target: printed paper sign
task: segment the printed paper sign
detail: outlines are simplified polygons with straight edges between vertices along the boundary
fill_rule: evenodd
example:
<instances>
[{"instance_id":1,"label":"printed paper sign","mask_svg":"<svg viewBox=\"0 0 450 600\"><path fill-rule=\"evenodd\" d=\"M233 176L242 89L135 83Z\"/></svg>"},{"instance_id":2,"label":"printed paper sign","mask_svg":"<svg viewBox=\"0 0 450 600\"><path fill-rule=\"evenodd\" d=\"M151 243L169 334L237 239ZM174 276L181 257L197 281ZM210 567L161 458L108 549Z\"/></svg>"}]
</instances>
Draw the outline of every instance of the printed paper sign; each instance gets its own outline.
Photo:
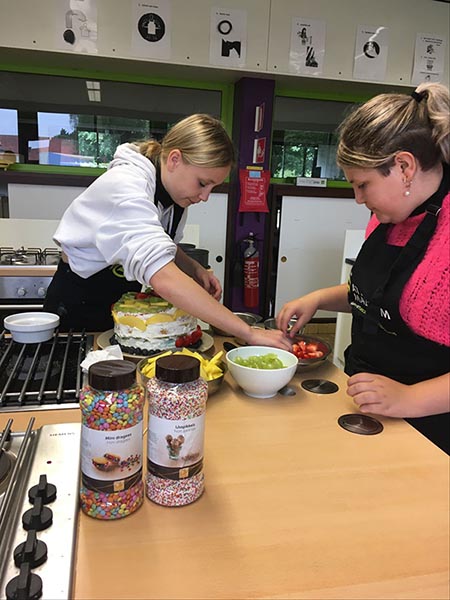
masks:
<instances>
[{"instance_id":1,"label":"printed paper sign","mask_svg":"<svg viewBox=\"0 0 450 600\"><path fill-rule=\"evenodd\" d=\"M133 4L132 25L132 51L134 55L151 58L164 59L169 59L171 55L171 26L170 17L171 13L170 0L159 0L155 2L144 2L135 0Z\"/></svg>"},{"instance_id":2,"label":"printed paper sign","mask_svg":"<svg viewBox=\"0 0 450 600\"><path fill-rule=\"evenodd\" d=\"M244 67L246 63L247 25L247 10L227 9L211 8L210 35L210 64L225 66Z\"/></svg>"},{"instance_id":3,"label":"printed paper sign","mask_svg":"<svg viewBox=\"0 0 450 600\"><path fill-rule=\"evenodd\" d=\"M307 19L292 17L291 38L289 60L289 71L295 73L313 75L320 75L323 70L323 66L325 51L325 45L326 25L325 21L311 19Z\"/></svg>"},{"instance_id":4,"label":"printed paper sign","mask_svg":"<svg viewBox=\"0 0 450 600\"><path fill-rule=\"evenodd\" d=\"M354 63L353 78L374 81L384 81L386 77L387 60L388 52L388 28L381 26L365 26L363 25L358 27L356 39Z\"/></svg>"},{"instance_id":5,"label":"printed paper sign","mask_svg":"<svg viewBox=\"0 0 450 600\"><path fill-rule=\"evenodd\" d=\"M444 64L446 53L446 38L430 34L425 34L419 33L416 37L414 63L411 83L417 85L423 82L440 82L444 69Z\"/></svg>"},{"instance_id":6,"label":"printed paper sign","mask_svg":"<svg viewBox=\"0 0 450 600\"><path fill-rule=\"evenodd\" d=\"M254 141L253 158L253 162L257 164L262 164L265 160L266 137L261 138L256 138Z\"/></svg>"},{"instance_id":7,"label":"printed paper sign","mask_svg":"<svg viewBox=\"0 0 450 600\"><path fill-rule=\"evenodd\" d=\"M56 32L56 48L64 50L79 53L89 53L93 54L97 53L97 0L64 0L55 4L55 12L57 21Z\"/></svg>"}]
</instances>

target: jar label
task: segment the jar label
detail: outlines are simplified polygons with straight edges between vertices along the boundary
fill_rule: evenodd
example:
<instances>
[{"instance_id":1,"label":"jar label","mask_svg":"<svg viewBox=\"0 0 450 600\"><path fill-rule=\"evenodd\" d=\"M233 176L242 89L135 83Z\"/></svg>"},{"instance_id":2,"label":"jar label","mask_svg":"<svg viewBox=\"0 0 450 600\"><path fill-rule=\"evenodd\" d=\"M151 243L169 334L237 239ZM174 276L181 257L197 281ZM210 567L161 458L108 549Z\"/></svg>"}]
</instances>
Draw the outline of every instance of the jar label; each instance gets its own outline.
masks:
<instances>
[{"instance_id":1,"label":"jar label","mask_svg":"<svg viewBox=\"0 0 450 600\"><path fill-rule=\"evenodd\" d=\"M129 488L137 483L142 477L142 437L143 425L142 421L136 425L126 429L101 431L92 429L82 424L81 449L81 460L82 482L84 486L94 491L106 493L118 492Z\"/></svg>"},{"instance_id":2,"label":"jar label","mask_svg":"<svg viewBox=\"0 0 450 600\"><path fill-rule=\"evenodd\" d=\"M204 428L205 414L191 419L175 420L169 420L150 415L149 419L148 442L148 455L147 466L150 473L159 477L176 480L189 478L201 472L203 465Z\"/></svg>"}]
</instances>

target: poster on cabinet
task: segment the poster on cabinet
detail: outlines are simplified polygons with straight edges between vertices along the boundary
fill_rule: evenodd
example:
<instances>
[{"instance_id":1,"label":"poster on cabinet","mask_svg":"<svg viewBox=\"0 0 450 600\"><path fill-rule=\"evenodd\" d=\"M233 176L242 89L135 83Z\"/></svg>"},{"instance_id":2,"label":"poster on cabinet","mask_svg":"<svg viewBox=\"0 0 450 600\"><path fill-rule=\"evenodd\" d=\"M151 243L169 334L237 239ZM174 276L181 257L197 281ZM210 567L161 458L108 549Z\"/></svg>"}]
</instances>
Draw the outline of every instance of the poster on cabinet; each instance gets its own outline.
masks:
<instances>
[{"instance_id":1,"label":"poster on cabinet","mask_svg":"<svg viewBox=\"0 0 450 600\"><path fill-rule=\"evenodd\" d=\"M388 28L383 26L370 26L362 25L358 27L356 38L353 75L353 79L359 79L371 81L384 81L386 76L388 49Z\"/></svg>"},{"instance_id":2,"label":"poster on cabinet","mask_svg":"<svg viewBox=\"0 0 450 600\"><path fill-rule=\"evenodd\" d=\"M56 3L56 48L77 53L82 53L97 54L97 0L66 0Z\"/></svg>"},{"instance_id":3,"label":"poster on cabinet","mask_svg":"<svg viewBox=\"0 0 450 600\"><path fill-rule=\"evenodd\" d=\"M223 66L236 67L244 67L246 63L247 29L247 11L238 9L229 9L211 8L210 33L210 64Z\"/></svg>"},{"instance_id":4,"label":"poster on cabinet","mask_svg":"<svg viewBox=\"0 0 450 600\"><path fill-rule=\"evenodd\" d=\"M418 33L416 37L413 72L411 82L414 86L424 82L440 82L443 74L446 51L446 38L436 35L430 34Z\"/></svg>"},{"instance_id":5,"label":"poster on cabinet","mask_svg":"<svg viewBox=\"0 0 450 600\"><path fill-rule=\"evenodd\" d=\"M313 19L308 19L293 17L291 24L291 37L289 57L289 71L293 73L313 75L320 75L323 70L323 65L325 53L325 47L326 25L325 21Z\"/></svg>"},{"instance_id":6,"label":"poster on cabinet","mask_svg":"<svg viewBox=\"0 0 450 600\"><path fill-rule=\"evenodd\" d=\"M149 58L164 59L169 59L171 56L171 11L170 0L158 0L155 2L145 2L138 0L134 0L133 4L132 23L132 34L131 47L133 55Z\"/></svg>"}]
</instances>

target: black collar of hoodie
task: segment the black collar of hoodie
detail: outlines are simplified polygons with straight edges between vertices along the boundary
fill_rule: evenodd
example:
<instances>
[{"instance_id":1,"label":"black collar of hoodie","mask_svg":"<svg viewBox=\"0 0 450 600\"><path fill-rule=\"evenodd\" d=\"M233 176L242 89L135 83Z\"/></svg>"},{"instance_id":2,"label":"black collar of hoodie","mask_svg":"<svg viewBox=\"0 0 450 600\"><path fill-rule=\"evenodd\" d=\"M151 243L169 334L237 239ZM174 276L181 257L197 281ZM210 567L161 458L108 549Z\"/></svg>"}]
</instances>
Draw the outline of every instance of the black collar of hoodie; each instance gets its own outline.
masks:
<instances>
[{"instance_id":1,"label":"black collar of hoodie","mask_svg":"<svg viewBox=\"0 0 450 600\"><path fill-rule=\"evenodd\" d=\"M155 202L160 204L165 208L173 207L173 215L169 230L166 231L173 241L174 240L178 226L183 215L185 209L174 202L162 183L160 166L158 163L155 167L156 173L155 196Z\"/></svg>"},{"instance_id":2,"label":"black collar of hoodie","mask_svg":"<svg viewBox=\"0 0 450 600\"><path fill-rule=\"evenodd\" d=\"M165 188L162 182L161 177L161 169L159 164L155 165L156 173L156 179L155 196L155 200L163 205L164 208L168 208L175 204L173 200Z\"/></svg>"}]
</instances>

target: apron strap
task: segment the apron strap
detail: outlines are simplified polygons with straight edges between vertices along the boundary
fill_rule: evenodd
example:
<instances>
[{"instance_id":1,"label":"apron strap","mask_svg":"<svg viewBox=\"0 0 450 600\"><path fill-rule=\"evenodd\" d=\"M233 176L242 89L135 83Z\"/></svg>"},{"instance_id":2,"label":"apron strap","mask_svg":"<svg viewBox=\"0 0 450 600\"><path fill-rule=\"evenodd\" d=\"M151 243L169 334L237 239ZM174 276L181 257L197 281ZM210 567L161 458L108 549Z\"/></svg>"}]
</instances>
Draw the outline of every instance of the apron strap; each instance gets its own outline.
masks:
<instances>
[{"instance_id":1,"label":"apron strap","mask_svg":"<svg viewBox=\"0 0 450 600\"><path fill-rule=\"evenodd\" d=\"M369 302L365 316L363 326L363 333L374 334L378 331L378 325L382 299L384 295L384 291L393 277L401 272L402 270L416 261L418 262L425 252L429 242L436 228L438 215L441 209L443 197L434 204L427 205L426 215L415 231L394 262L381 285L376 289ZM382 224L377 227L382 227L380 234L386 235L389 224Z\"/></svg>"}]
</instances>

